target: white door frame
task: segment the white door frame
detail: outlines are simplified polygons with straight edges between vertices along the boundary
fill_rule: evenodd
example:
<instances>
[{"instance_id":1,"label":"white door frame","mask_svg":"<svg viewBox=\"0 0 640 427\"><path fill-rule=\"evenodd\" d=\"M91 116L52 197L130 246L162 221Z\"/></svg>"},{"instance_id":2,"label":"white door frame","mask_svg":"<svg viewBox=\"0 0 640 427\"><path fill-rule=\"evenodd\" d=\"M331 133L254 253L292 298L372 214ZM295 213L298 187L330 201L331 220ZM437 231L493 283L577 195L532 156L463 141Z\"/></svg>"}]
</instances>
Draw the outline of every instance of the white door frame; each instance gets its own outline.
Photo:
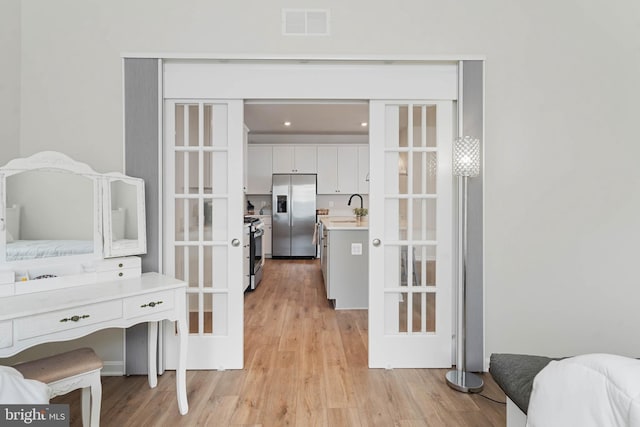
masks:
<instances>
[{"instance_id":1,"label":"white door frame","mask_svg":"<svg viewBox=\"0 0 640 427\"><path fill-rule=\"evenodd\" d=\"M317 56L307 57L292 56L268 57L252 57L228 55L191 56L187 55L163 55L163 101L168 98L264 99L361 99L365 100L388 99L418 100L423 99L458 100L460 93L459 78L460 60L485 60L483 56L429 56L345 57L341 58ZM158 57L158 54L140 55L125 55L127 57Z\"/></svg>"}]
</instances>

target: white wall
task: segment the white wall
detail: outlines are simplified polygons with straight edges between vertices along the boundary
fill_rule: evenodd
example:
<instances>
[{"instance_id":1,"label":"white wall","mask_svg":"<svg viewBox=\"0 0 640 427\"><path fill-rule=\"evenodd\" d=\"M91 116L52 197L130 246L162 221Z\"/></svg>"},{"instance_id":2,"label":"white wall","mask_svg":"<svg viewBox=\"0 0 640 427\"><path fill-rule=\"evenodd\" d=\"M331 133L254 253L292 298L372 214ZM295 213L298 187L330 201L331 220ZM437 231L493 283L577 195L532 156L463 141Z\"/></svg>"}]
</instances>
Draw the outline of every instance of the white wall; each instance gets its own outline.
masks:
<instances>
[{"instance_id":1,"label":"white wall","mask_svg":"<svg viewBox=\"0 0 640 427\"><path fill-rule=\"evenodd\" d=\"M393 2L354 0L298 1L296 7L330 7L332 36L313 38L280 36L280 8L292 6L283 0L230 2L123 0L100 2L35 0L22 4L21 101L20 153L26 155L44 149L58 149L100 170L122 170L122 92L120 53L125 52L176 52L286 54L349 54L410 55L475 53L486 55L486 232L485 236L486 286L486 351L490 352L524 352L560 356L597 350L640 356L640 341L632 338L640 321L637 306L640 294L636 272L640 226L637 213L640 203L640 173L634 164L640 155L637 133L640 65L640 3L634 0L584 0L521 2L502 0L444 2L432 0L406 0L401 9ZM9 123L7 117L0 117L0 130Z\"/></svg>"},{"instance_id":2,"label":"white wall","mask_svg":"<svg viewBox=\"0 0 640 427\"><path fill-rule=\"evenodd\" d=\"M21 0L3 0L0 6L0 56L2 60L0 68L0 166L19 155L20 121L20 33L21 16L20 11Z\"/></svg>"}]
</instances>

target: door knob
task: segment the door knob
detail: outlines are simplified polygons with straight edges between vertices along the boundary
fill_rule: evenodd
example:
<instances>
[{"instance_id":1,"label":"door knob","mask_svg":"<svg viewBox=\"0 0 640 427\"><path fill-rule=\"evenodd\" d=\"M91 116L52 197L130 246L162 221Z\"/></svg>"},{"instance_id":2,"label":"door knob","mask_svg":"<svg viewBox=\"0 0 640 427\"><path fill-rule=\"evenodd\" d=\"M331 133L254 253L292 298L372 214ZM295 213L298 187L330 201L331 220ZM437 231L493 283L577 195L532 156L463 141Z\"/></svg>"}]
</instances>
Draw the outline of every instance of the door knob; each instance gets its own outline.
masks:
<instances>
[{"instance_id":1,"label":"door knob","mask_svg":"<svg viewBox=\"0 0 640 427\"><path fill-rule=\"evenodd\" d=\"M380 239L374 239L372 242L373 246L378 247L381 243Z\"/></svg>"},{"instance_id":2,"label":"door knob","mask_svg":"<svg viewBox=\"0 0 640 427\"><path fill-rule=\"evenodd\" d=\"M241 244L240 243L239 239L233 239L231 243L232 243L232 246L237 247Z\"/></svg>"}]
</instances>

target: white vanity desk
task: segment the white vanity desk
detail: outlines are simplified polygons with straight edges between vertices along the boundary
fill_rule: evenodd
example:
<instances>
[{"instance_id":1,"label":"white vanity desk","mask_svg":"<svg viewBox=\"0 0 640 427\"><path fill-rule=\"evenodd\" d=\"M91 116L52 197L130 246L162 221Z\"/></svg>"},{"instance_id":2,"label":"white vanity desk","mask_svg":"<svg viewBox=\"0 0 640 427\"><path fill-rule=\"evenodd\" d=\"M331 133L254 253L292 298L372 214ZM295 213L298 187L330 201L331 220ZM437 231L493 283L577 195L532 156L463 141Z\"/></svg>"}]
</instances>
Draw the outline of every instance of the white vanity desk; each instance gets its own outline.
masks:
<instances>
[{"instance_id":1,"label":"white vanity desk","mask_svg":"<svg viewBox=\"0 0 640 427\"><path fill-rule=\"evenodd\" d=\"M132 255L146 253L146 229L143 180L116 173L99 174L85 164L74 161L62 153L43 152L24 159L15 159L0 169L0 358L9 357L38 344L76 339L106 328L125 328L148 321L148 370L149 384L153 389L157 384L157 322L165 320L175 321L178 335L178 348L165 348L166 352L177 352L176 386L179 411L183 415L188 412L186 386L187 326L185 282L156 273L141 274L141 259Z\"/></svg>"},{"instance_id":2,"label":"white vanity desk","mask_svg":"<svg viewBox=\"0 0 640 427\"><path fill-rule=\"evenodd\" d=\"M180 413L184 415L188 410L186 387L186 369L187 331L185 282L156 273L146 273L138 277L122 279L48 291L17 295L0 298L0 357L9 357L27 348L47 342L72 340L106 328L126 328L142 322L149 322L149 346L148 375L150 388L157 385L156 352L157 346L157 322L163 320L176 321L178 326L179 344L178 367L176 371L177 396Z\"/></svg>"}]
</instances>

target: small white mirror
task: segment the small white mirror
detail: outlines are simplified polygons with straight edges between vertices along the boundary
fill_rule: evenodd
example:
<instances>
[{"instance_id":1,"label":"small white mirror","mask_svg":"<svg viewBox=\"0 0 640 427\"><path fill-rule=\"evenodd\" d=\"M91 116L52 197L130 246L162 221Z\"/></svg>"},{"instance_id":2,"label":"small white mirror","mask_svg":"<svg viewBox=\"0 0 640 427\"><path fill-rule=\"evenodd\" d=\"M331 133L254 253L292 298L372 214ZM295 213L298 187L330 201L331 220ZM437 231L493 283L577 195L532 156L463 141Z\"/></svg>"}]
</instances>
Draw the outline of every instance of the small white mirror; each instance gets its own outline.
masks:
<instances>
[{"instance_id":1,"label":"small white mirror","mask_svg":"<svg viewBox=\"0 0 640 427\"><path fill-rule=\"evenodd\" d=\"M94 182L95 178L61 169L34 169L21 171L6 177L5 184L6 210L6 251L2 260L9 262L89 254L93 254L97 257L101 256L101 244L96 245L100 238L95 220L95 211L94 195L98 192Z\"/></svg>"},{"instance_id":2,"label":"small white mirror","mask_svg":"<svg viewBox=\"0 0 640 427\"><path fill-rule=\"evenodd\" d=\"M106 182L104 193L104 204L103 208L105 222L104 251L105 257L113 257L133 255L146 253L146 231L144 191L144 180L129 177L119 174L110 174Z\"/></svg>"}]
</instances>

